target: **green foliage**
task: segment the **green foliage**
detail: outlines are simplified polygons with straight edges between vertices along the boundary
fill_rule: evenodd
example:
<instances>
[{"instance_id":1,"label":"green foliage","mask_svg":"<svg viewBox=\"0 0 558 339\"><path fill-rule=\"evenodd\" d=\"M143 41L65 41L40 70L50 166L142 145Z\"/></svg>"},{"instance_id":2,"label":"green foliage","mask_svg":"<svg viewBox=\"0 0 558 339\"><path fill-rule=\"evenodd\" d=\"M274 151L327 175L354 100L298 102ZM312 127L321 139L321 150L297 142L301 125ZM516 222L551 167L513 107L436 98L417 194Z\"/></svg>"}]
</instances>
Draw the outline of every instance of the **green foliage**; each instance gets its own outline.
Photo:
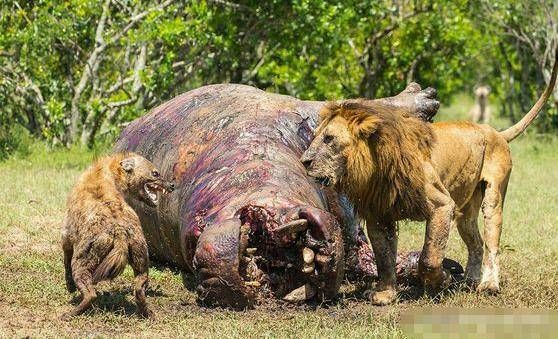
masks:
<instances>
[{"instance_id":1,"label":"green foliage","mask_svg":"<svg viewBox=\"0 0 558 339\"><path fill-rule=\"evenodd\" d=\"M500 101L500 112L512 121L517 121L527 112L544 88L549 82L550 74L558 47L558 2L545 0L521 0L517 1L505 0L476 0L470 14L476 19L479 29L487 36L478 56L473 61L482 67L476 68L475 76L479 82L489 83L495 95ZM536 121L540 131L547 131L558 128L558 88L554 92L547 108Z\"/></svg>"},{"instance_id":2,"label":"green foliage","mask_svg":"<svg viewBox=\"0 0 558 339\"><path fill-rule=\"evenodd\" d=\"M16 125L11 127L6 126L0 127L0 160L5 160L11 155L17 154L18 155L24 157L30 154L31 144L32 146L33 141L28 131L21 126Z\"/></svg>"},{"instance_id":3,"label":"green foliage","mask_svg":"<svg viewBox=\"0 0 558 339\"><path fill-rule=\"evenodd\" d=\"M529 136L519 138L511 144L514 164L504 210L504 232L501 239L502 291L498 296L480 294L463 289L446 293L436 304L427 296L420 298L402 298L396 305L380 308L371 306L364 292L368 286L344 283L338 301L334 304L285 308L285 304L269 302L254 310L240 312L221 309L212 310L197 305L195 290L184 288L183 278L187 280L187 286L194 286L195 276L157 266L149 268L150 292L147 298L155 313L154 319L146 320L135 316L133 295L130 291L134 273L129 268L113 281L97 285L98 298L92 311L69 322L58 319L60 315L74 306L64 284L64 270L60 245L60 227L65 214L65 202L68 193L80 174L98 155L78 149L48 151L38 146L27 159L12 159L0 163L0 268L0 307L7 316L0 317L0 333L5 337L136 337L169 338L187 336L204 338L223 336L238 338L268 337L307 338L322 337L345 338L405 338L413 335L409 328L413 314L420 316L434 308L447 312L452 309L520 309L535 312L541 309L555 309L558 304L558 277L555 264L558 260L558 210L553 202L558 201L558 191L551 183L557 182L558 138ZM399 250L403 252L420 249L424 242L424 223L409 222L399 225ZM467 258L467 248L454 228L450 234L447 256L465 265ZM441 110L440 114L450 119L459 118L452 114L468 105L457 98L456 104ZM549 337L547 329L553 324L549 317L548 326L528 326L530 335L545 330L540 337ZM472 332L470 322L464 325L449 324L444 328L455 333L458 326L466 333ZM401 284L402 292L412 296L417 291ZM516 325L508 324L500 333L517 329ZM486 321L480 321L479 325L486 332ZM494 323L503 324L500 314Z\"/></svg>"},{"instance_id":4,"label":"green foliage","mask_svg":"<svg viewBox=\"0 0 558 339\"><path fill-rule=\"evenodd\" d=\"M449 101L456 92L469 91L478 83L489 83L502 103L503 113L514 121L530 105L547 80L552 51L556 45L556 4L550 1L464 0L343 1L323 0L264 1L244 0L239 1L44 0L3 2L0 8L0 102L3 108L1 122L22 126L35 138L54 144L79 144L91 147L104 140L111 140L125 124L157 105L180 93L206 84L226 82L244 83L268 90L313 100L353 97L378 97L395 94L411 80L437 88L443 101ZM552 108L539 125L546 129L558 126L557 110Z\"/></svg>"}]
</instances>

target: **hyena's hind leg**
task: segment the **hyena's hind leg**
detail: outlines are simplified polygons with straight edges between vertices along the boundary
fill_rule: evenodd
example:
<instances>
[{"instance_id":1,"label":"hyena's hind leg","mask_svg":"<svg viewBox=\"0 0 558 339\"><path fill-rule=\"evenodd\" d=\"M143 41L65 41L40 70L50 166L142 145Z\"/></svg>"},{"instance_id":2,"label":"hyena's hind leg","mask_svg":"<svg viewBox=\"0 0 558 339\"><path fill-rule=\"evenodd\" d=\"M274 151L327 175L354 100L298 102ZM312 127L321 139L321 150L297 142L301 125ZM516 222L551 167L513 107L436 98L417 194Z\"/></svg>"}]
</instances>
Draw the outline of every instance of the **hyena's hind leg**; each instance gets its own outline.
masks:
<instances>
[{"instance_id":1,"label":"hyena's hind leg","mask_svg":"<svg viewBox=\"0 0 558 339\"><path fill-rule=\"evenodd\" d=\"M74 280L72 276L72 270L71 263L73 255L73 245L66 235L64 235L62 241L62 246L64 254L64 258L65 278L67 290L71 293L76 291L76 286Z\"/></svg>"},{"instance_id":2,"label":"hyena's hind leg","mask_svg":"<svg viewBox=\"0 0 558 339\"><path fill-rule=\"evenodd\" d=\"M130 257L129 261L135 274L134 285L134 293L137 306L137 313L143 317L148 317L152 316L152 312L149 310L146 299L146 291L148 284L148 265L149 267L148 250L147 245L143 237L136 236L129 245Z\"/></svg>"},{"instance_id":3,"label":"hyena's hind leg","mask_svg":"<svg viewBox=\"0 0 558 339\"><path fill-rule=\"evenodd\" d=\"M79 267L79 261L73 264L73 278L77 287L80 292L82 296L82 300L78 306L77 306L71 311L63 315L61 319L68 319L71 317L78 315L82 313L90 307L97 296L94 288L93 281L91 273L86 269L80 266Z\"/></svg>"}]
</instances>

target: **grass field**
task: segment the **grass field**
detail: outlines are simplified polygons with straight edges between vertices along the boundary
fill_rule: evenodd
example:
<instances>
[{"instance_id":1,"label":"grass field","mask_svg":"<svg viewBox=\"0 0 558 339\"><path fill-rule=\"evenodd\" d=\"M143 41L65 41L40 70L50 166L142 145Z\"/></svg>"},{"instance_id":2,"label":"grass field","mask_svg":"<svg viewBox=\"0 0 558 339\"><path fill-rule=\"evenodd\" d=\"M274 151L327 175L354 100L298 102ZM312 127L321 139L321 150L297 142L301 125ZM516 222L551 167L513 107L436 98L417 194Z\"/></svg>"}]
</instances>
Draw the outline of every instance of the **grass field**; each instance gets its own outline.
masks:
<instances>
[{"instance_id":1,"label":"grass field","mask_svg":"<svg viewBox=\"0 0 558 339\"><path fill-rule=\"evenodd\" d=\"M62 253L59 244L59 227L63 217L66 194L78 175L95 157L95 153L74 151L48 151L37 145L31 155L22 159L13 159L0 163L0 290L0 336L42 336L50 337L69 336L198 337L203 336L264 337L333 337L379 336L396 337L403 335L400 322L402 314L417 307L512 308L556 309L558 304L558 213L556 209L558 200L558 138L532 134L517 139L512 145L514 165L505 211L501 245L502 293L497 296L485 296L465 291L456 292L445 296L438 305L425 298L401 302L394 306L374 307L368 301L354 297L353 286L343 286L343 298L336 304L314 308L292 308L278 303L264 310L240 312L202 308L196 304L194 293L184 289L180 273L164 268L151 268L151 289L148 298L156 317L149 320L138 319L133 313L135 308L131 294L132 273L129 268L115 281L99 285L100 296L92 310L68 322L58 320L59 316L70 308L75 297L66 292L63 279ZM421 248L424 227L419 224L405 224L400 227L400 249ZM452 230L448 256L465 263L466 252L456 230ZM441 111L442 118L463 117L469 106L466 102ZM506 121L495 121L498 126L506 126Z\"/></svg>"}]
</instances>

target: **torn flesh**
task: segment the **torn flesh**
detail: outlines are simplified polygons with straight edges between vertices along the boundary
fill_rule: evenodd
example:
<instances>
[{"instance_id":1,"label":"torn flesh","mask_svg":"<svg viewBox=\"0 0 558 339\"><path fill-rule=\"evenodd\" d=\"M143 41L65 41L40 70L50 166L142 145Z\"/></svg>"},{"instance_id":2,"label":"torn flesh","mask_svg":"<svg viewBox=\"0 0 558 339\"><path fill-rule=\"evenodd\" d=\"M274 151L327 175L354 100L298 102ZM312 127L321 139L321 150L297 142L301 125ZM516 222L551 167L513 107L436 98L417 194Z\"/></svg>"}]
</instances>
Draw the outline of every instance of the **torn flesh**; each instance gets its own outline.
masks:
<instances>
[{"instance_id":1,"label":"torn flesh","mask_svg":"<svg viewBox=\"0 0 558 339\"><path fill-rule=\"evenodd\" d=\"M335 259L331 252L331 247L325 239L316 239L308 227L308 221L304 219L296 219L280 225L274 214L263 207L259 206L247 205L240 212L240 217L242 224L240 232L240 262L239 273L243 277L245 285L255 290L258 299L281 298L286 301L294 303L303 302L317 297L322 298L326 297L322 288L328 283L327 278Z\"/></svg>"}]
</instances>

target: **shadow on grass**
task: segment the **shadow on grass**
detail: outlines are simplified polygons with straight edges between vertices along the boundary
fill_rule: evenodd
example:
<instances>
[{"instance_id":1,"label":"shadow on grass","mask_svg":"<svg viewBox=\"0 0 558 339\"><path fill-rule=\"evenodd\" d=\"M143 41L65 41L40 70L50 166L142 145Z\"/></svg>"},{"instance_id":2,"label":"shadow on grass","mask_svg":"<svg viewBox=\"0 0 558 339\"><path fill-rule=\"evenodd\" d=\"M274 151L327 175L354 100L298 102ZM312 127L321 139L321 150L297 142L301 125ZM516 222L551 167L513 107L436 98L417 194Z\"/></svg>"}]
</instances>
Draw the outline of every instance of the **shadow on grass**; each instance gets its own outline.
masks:
<instances>
[{"instance_id":1,"label":"shadow on grass","mask_svg":"<svg viewBox=\"0 0 558 339\"><path fill-rule=\"evenodd\" d=\"M367 278L353 281L344 281L343 285L345 290L340 292L334 299L328 300L319 300L313 299L302 303L292 304L284 301L279 298L271 298L258 301L255 306L255 310L266 310L270 311L285 310L303 310L312 311L322 308L334 308L347 309L354 306L353 302L369 302L370 294L374 289L373 283ZM417 278L409 278L404 280L400 280L398 286L398 302L404 303L417 301L425 297L430 298L430 302L437 303L441 301L446 297L461 292L469 293L473 290L463 282L463 268L456 262L452 260L444 260L444 267L449 270L452 275L452 282L450 286L442 291L434 295L430 294L426 294ZM197 282L195 275L175 267L170 267L166 264L152 262L152 266L160 270L171 269L174 274L180 274L184 289L197 294ZM184 306L197 307L198 310L202 310L206 312L217 312L225 310L236 312L243 312L248 310L211 305L197 298L195 304L182 305ZM134 304L124 299L122 303L128 303L129 305L120 306L134 310ZM150 295L157 296L156 291L152 291Z\"/></svg>"},{"instance_id":2,"label":"shadow on grass","mask_svg":"<svg viewBox=\"0 0 558 339\"><path fill-rule=\"evenodd\" d=\"M195 277L194 274L181 271L180 273L183 284L186 289L192 292L196 292L197 282Z\"/></svg>"},{"instance_id":3,"label":"shadow on grass","mask_svg":"<svg viewBox=\"0 0 558 339\"><path fill-rule=\"evenodd\" d=\"M462 274L454 274L450 285L445 289L434 294L428 294L417 279L406 279L398 282L398 303L414 302L426 297L433 303L440 303L445 297L459 293L469 293L474 291L464 280ZM374 284L369 282L358 281L344 284L355 287L350 291L342 293L337 299L324 304L324 302L319 306L333 306L343 308L350 307L350 301L359 302L368 302L370 299L370 295L374 290Z\"/></svg>"},{"instance_id":4,"label":"shadow on grass","mask_svg":"<svg viewBox=\"0 0 558 339\"><path fill-rule=\"evenodd\" d=\"M183 285L188 291L195 292L197 284L194 274L172 266L167 263L158 262L151 258L151 267L155 268L160 271L169 270L176 275L180 275L181 279L182 279Z\"/></svg>"},{"instance_id":5,"label":"shadow on grass","mask_svg":"<svg viewBox=\"0 0 558 339\"><path fill-rule=\"evenodd\" d=\"M133 291L131 287L127 288L116 288L105 291L97 292L97 297L90 309L86 311L86 314L92 314L100 312L103 313L108 313L121 314L129 316L136 315L137 308L133 296ZM147 297L162 297L167 296L163 291L158 288L154 289L148 288L146 292ZM77 306L82 300L81 294L79 292L74 294L70 302L73 306Z\"/></svg>"}]
</instances>

